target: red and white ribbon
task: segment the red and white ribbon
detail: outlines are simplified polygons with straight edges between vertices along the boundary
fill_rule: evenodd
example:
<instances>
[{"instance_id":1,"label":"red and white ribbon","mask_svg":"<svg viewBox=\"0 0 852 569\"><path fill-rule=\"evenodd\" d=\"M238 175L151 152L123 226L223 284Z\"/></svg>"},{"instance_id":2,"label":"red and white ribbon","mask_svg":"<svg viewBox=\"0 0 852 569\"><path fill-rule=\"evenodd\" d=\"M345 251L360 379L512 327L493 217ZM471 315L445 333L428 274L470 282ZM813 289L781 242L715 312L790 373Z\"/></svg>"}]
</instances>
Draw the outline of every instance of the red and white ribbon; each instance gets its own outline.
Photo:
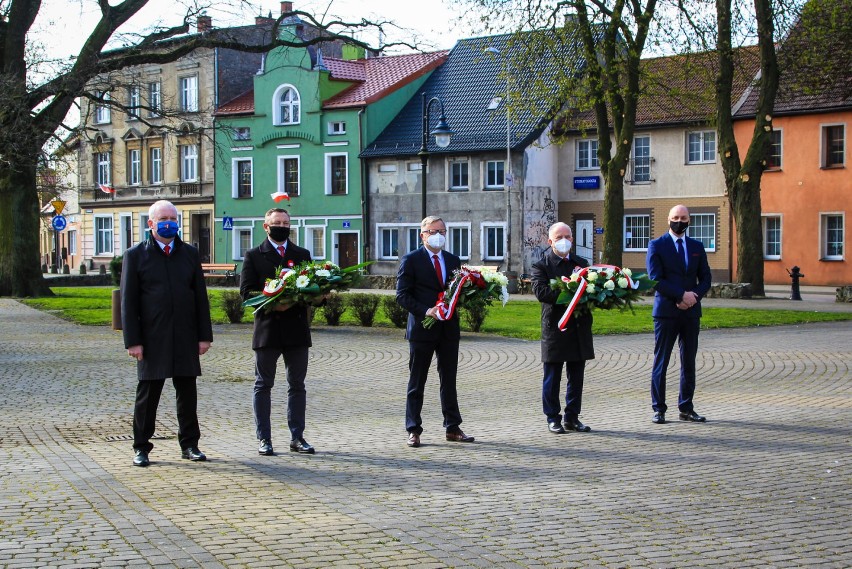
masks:
<instances>
[{"instance_id":1,"label":"red and white ribbon","mask_svg":"<svg viewBox=\"0 0 852 569\"><path fill-rule=\"evenodd\" d=\"M611 270L620 274L627 279L628 288L637 289L640 283L632 281L629 275L625 274L620 267L613 265L593 265L579 270L575 273L578 278L578 287L565 312L558 322L559 331L565 331L567 324L584 293L588 285L588 281L586 277L590 270L599 273L603 270ZM571 282L572 278L562 276L561 280L566 283Z\"/></svg>"},{"instance_id":2,"label":"red and white ribbon","mask_svg":"<svg viewBox=\"0 0 852 569\"><path fill-rule=\"evenodd\" d=\"M481 278L481 274L477 272L463 270L451 284L450 288L453 292L449 300L445 299L444 293L441 293L436 304L436 319L440 321L445 321L451 319L461 296L464 286L468 281ZM458 284L454 288L452 287L458 279Z\"/></svg>"}]
</instances>

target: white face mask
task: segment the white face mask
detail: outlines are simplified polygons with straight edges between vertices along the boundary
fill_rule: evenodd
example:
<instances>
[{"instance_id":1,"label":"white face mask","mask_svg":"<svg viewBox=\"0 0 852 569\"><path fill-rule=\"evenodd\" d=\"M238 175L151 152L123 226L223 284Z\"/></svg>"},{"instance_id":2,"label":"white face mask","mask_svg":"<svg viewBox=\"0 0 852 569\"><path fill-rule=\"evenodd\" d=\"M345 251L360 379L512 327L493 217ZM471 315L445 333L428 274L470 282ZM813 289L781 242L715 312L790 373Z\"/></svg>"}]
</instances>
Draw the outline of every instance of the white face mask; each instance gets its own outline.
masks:
<instances>
[{"instance_id":1,"label":"white face mask","mask_svg":"<svg viewBox=\"0 0 852 569\"><path fill-rule=\"evenodd\" d=\"M570 250L572 246L572 242L567 238L563 238L555 241L552 246L553 246L554 250L563 255L567 254Z\"/></svg>"},{"instance_id":2,"label":"white face mask","mask_svg":"<svg viewBox=\"0 0 852 569\"><path fill-rule=\"evenodd\" d=\"M434 249L441 249L444 247L446 240L445 236L438 233L439 234L429 235L427 241L428 245Z\"/></svg>"}]
</instances>

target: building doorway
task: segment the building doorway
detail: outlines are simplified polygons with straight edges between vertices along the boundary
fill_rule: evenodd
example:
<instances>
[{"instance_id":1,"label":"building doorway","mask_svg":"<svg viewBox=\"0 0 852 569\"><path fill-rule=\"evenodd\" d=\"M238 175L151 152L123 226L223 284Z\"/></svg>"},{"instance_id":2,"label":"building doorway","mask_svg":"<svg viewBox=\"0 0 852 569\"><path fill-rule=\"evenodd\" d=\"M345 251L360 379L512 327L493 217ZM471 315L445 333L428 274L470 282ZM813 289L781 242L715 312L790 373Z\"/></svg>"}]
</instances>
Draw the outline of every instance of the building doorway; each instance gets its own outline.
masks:
<instances>
[{"instance_id":1,"label":"building doorway","mask_svg":"<svg viewBox=\"0 0 852 569\"><path fill-rule=\"evenodd\" d=\"M587 260L590 264L594 264L594 241L593 220L576 220L576 230L574 235L575 239L575 254Z\"/></svg>"},{"instance_id":2,"label":"building doorway","mask_svg":"<svg viewBox=\"0 0 852 569\"><path fill-rule=\"evenodd\" d=\"M192 213L190 219L190 241L198 250L202 264L211 262L211 217L209 213Z\"/></svg>"},{"instance_id":3,"label":"building doorway","mask_svg":"<svg viewBox=\"0 0 852 569\"><path fill-rule=\"evenodd\" d=\"M336 232L334 239L335 258L334 262L342 268L352 266L357 264L359 259L358 248L359 234L356 232Z\"/></svg>"}]
</instances>

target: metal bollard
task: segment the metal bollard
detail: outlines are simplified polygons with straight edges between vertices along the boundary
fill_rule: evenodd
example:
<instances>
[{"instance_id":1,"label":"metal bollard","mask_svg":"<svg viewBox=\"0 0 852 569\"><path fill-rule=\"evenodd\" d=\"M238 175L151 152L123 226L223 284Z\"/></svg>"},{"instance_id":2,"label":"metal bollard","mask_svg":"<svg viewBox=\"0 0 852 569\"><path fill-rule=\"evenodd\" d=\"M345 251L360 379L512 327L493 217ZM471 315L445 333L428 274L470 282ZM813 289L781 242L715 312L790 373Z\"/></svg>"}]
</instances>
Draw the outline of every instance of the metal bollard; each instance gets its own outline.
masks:
<instances>
[{"instance_id":1,"label":"metal bollard","mask_svg":"<svg viewBox=\"0 0 852 569\"><path fill-rule=\"evenodd\" d=\"M792 280L792 284L790 300L796 300L801 301L802 299L800 292L800 288L799 279L806 276L800 272L800 267L794 265L792 269L793 270L787 269L788 274L789 274Z\"/></svg>"}]
</instances>

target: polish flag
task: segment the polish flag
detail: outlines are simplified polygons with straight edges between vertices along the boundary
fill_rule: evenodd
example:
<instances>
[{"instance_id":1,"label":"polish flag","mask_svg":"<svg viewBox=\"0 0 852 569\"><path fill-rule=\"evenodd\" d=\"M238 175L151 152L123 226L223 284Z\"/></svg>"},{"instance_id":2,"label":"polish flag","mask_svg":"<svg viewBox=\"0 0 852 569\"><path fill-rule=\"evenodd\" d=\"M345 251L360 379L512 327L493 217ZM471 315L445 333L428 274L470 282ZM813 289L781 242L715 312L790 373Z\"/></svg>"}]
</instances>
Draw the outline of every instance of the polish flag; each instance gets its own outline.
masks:
<instances>
[{"instance_id":1,"label":"polish flag","mask_svg":"<svg viewBox=\"0 0 852 569\"><path fill-rule=\"evenodd\" d=\"M277 192L271 194L272 199L277 203L283 201L281 200L285 200L290 201L290 197L288 193L284 192L277 191Z\"/></svg>"},{"instance_id":2,"label":"polish flag","mask_svg":"<svg viewBox=\"0 0 852 569\"><path fill-rule=\"evenodd\" d=\"M107 185L98 183L98 186L102 192L109 194L113 194L115 193L115 189Z\"/></svg>"}]
</instances>

